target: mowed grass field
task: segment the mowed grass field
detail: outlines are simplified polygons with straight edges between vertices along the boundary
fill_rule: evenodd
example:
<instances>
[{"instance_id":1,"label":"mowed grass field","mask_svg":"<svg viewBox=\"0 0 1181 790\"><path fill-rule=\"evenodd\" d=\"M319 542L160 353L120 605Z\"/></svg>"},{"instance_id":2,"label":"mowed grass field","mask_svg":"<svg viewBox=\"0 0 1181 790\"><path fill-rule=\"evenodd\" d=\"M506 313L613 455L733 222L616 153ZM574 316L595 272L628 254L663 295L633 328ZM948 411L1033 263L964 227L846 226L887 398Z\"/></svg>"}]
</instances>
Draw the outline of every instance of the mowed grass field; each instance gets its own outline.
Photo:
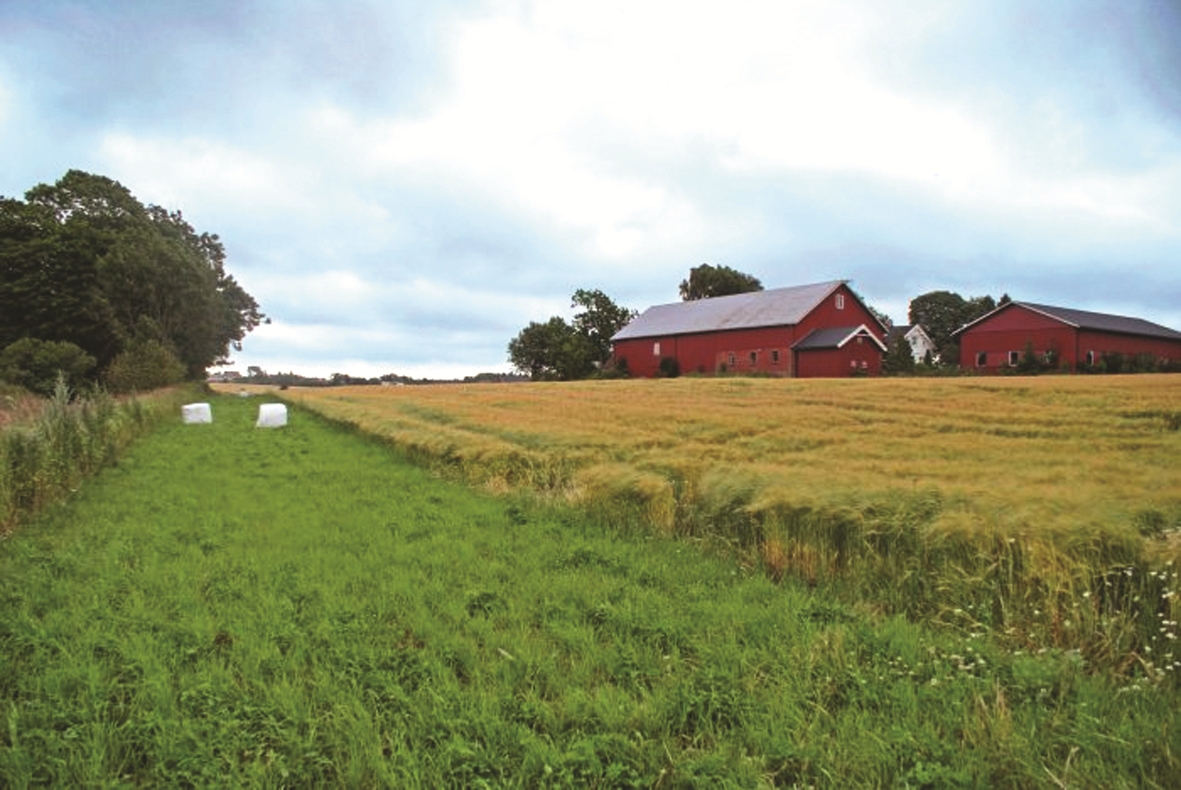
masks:
<instances>
[{"instance_id":1,"label":"mowed grass field","mask_svg":"<svg viewBox=\"0 0 1181 790\"><path fill-rule=\"evenodd\" d=\"M258 398L215 397L213 425L165 424L66 501L50 506L0 544L0 780L3 786L518 787L1167 787L1178 777L1181 742L1175 692L1160 672L1098 673L1075 648L1013 649L987 633L935 628L839 596L837 587L774 574L721 544L663 535L622 520L604 521L524 496L490 496L427 471L387 445L295 408L285 429L254 429ZM491 390L518 399L549 388Z\"/></svg>"}]
</instances>

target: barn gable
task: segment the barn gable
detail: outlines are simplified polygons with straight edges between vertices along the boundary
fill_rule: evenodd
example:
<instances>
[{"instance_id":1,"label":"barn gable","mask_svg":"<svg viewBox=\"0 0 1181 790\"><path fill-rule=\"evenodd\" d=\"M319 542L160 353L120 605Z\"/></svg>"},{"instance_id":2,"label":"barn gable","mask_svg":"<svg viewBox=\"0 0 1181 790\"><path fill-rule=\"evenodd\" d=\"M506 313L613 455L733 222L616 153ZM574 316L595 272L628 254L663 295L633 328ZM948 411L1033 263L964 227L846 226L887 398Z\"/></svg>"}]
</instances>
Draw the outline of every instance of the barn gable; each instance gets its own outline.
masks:
<instances>
[{"instance_id":1,"label":"barn gable","mask_svg":"<svg viewBox=\"0 0 1181 790\"><path fill-rule=\"evenodd\" d=\"M796 375L802 377L837 377L845 375L878 375L881 371L882 354L887 350L887 345L863 323L856 327L827 327L814 330L792 346L795 357Z\"/></svg>"},{"instance_id":2,"label":"barn gable","mask_svg":"<svg viewBox=\"0 0 1181 790\"><path fill-rule=\"evenodd\" d=\"M865 324L855 327L844 327L815 329L791 347L797 351L832 349L842 348L852 341L862 338L869 341L883 352L887 350L885 343L872 333Z\"/></svg>"}]
</instances>

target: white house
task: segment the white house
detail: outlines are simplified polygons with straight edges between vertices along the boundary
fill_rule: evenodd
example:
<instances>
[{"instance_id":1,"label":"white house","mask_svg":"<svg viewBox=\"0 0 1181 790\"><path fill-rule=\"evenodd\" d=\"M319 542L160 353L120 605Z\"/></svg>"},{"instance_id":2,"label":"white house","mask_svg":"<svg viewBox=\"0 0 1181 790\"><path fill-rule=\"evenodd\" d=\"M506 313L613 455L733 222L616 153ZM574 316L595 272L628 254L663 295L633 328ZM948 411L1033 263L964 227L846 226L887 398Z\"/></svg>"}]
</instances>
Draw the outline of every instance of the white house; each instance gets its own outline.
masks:
<instances>
[{"instance_id":1,"label":"white house","mask_svg":"<svg viewBox=\"0 0 1181 790\"><path fill-rule=\"evenodd\" d=\"M902 336L911 348L912 354L916 362L923 362L929 352L933 362L938 358L934 343L920 324L914 325L899 325L891 327L889 345L893 346L897 336Z\"/></svg>"}]
</instances>

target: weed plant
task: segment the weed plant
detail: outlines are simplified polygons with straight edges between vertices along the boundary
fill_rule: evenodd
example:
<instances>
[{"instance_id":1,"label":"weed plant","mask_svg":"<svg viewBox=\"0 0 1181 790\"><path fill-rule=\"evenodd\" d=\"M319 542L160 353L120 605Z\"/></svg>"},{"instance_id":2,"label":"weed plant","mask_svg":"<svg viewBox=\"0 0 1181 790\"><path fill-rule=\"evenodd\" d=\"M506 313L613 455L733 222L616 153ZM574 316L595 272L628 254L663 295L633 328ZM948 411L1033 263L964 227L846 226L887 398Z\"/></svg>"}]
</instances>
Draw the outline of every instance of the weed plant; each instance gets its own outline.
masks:
<instances>
[{"instance_id":1,"label":"weed plant","mask_svg":"<svg viewBox=\"0 0 1181 790\"><path fill-rule=\"evenodd\" d=\"M211 425L164 424L70 499L54 505L0 546L0 783L6 786L515 787L1162 787L1176 784L1181 741L1175 695L1091 674L1078 650L1010 651L986 634L931 631L900 616L842 602L824 590L701 550L701 543L588 519L582 512L521 497L493 497L431 474L389 448L295 408L282 430L253 429L256 399L215 398Z\"/></svg>"},{"instance_id":2,"label":"weed plant","mask_svg":"<svg viewBox=\"0 0 1181 790\"><path fill-rule=\"evenodd\" d=\"M433 468L496 491L529 489L544 499L573 503L609 522L711 542L779 580L789 577L834 585L847 599L970 633L988 632L1007 639L1014 648L1080 650L1089 671L1115 672L1131 680L1170 684L1176 672L1177 570L1181 562L1181 495L1176 460L1181 451L1181 402L1175 379L1168 376L1003 379L815 381L726 378L556 384L291 390L287 395L341 422L381 436Z\"/></svg>"},{"instance_id":3,"label":"weed plant","mask_svg":"<svg viewBox=\"0 0 1181 790\"><path fill-rule=\"evenodd\" d=\"M14 408L8 411L15 419L0 421L0 535L6 534L45 505L74 491L82 479L113 463L131 441L153 425L157 416L176 407L181 396L180 392L161 392L146 400L130 399L118 402L102 391L77 399L60 377L52 396L33 405L26 400L14 401Z\"/></svg>"}]
</instances>

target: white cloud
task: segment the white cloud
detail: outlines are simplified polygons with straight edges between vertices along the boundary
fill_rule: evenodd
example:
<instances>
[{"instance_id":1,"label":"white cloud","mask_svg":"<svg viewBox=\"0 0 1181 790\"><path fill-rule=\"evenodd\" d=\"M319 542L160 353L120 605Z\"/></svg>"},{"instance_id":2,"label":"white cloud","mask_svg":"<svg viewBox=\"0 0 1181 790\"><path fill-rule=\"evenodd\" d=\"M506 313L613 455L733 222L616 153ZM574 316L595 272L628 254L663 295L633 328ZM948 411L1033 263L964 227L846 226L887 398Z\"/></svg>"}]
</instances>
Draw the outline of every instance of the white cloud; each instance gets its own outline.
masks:
<instances>
[{"instance_id":1,"label":"white cloud","mask_svg":"<svg viewBox=\"0 0 1181 790\"><path fill-rule=\"evenodd\" d=\"M488 0L478 4L394 10L345 5L328 16L287 15L277 37L267 12L208 16L198 29L142 19L135 36L158 34L169 54L168 78L143 79L143 66L157 55L134 48L121 12L96 6L88 12L112 45L103 59L78 49L52 7L26 4L39 37L0 67L0 126L11 144L0 151L1 192L16 193L75 166L123 181L142 201L181 209L196 227L222 235L232 272L277 322L250 335L246 350L268 366L338 360L327 373L357 362L402 370L414 365L503 365L505 343L529 321L570 314L568 296L575 287L599 287L635 307L671 299L690 266L709 261L753 272L769 286L830 277L854 277L871 302L902 318L907 300L924 289L947 288L1092 307L1142 302L1141 315L1175 303L1175 261L1181 233L1181 140L1167 79L1174 56L1163 33L1147 42L1141 28L1152 15L1133 2L1113 30L1108 9L1000 2L881 4L873 0L605 0L595 3ZM1132 268L1150 286L1137 287L1126 274Z\"/></svg>"},{"instance_id":2,"label":"white cloud","mask_svg":"<svg viewBox=\"0 0 1181 790\"><path fill-rule=\"evenodd\" d=\"M0 129L4 128L8 125L11 115L11 109L12 101L10 89L7 86L7 81L2 73L0 73Z\"/></svg>"},{"instance_id":3,"label":"white cloud","mask_svg":"<svg viewBox=\"0 0 1181 790\"><path fill-rule=\"evenodd\" d=\"M222 143L199 139L176 140L136 136L122 131L106 134L101 143L101 156L125 183L134 183L145 193L154 197L140 199L166 204L183 196L187 200L207 204L227 201L239 207L249 206L256 210L273 210L308 209L297 200L299 192L290 188L285 169L262 155Z\"/></svg>"}]
</instances>

